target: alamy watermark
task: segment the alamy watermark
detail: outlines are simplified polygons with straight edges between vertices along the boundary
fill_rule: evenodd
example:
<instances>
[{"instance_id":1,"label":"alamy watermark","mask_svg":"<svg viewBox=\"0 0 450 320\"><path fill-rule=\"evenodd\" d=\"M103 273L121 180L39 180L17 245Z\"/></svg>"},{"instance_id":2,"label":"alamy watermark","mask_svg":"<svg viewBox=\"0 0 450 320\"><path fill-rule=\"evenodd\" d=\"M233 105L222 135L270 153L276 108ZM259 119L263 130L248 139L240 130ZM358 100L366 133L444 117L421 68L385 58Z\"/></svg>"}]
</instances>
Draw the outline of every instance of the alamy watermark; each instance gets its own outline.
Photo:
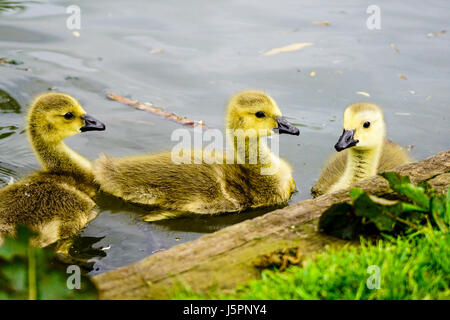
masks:
<instances>
[{"instance_id":1,"label":"alamy watermark","mask_svg":"<svg viewBox=\"0 0 450 320\"><path fill-rule=\"evenodd\" d=\"M75 265L69 265L66 270L66 273L71 275L67 277L66 285L69 290L79 289L77 290L81 289L81 270L79 266Z\"/></svg>"},{"instance_id":2,"label":"alamy watermark","mask_svg":"<svg viewBox=\"0 0 450 320\"><path fill-rule=\"evenodd\" d=\"M80 35L79 31L81 28L81 10L79 6L75 5L71 5L66 8L66 13L70 15L66 20L66 27L73 32L74 37L79 37Z\"/></svg>"},{"instance_id":3,"label":"alamy watermark","mask_svg":"<svg viewBox=\"0 0 450 320\"><path fill-rule=\"evenodd\" d=\"M381 10L379 6L375 5L371 5L367 7L366 12L366 13L371 15L366 19L366 25L369 30L381 30Z\"/></svg>"},{"instance_id":4,"label":"alamy watermark","mask_svg":"<svg viewBox=\"0 0 450 320\"><path fill-rule=\"evenodd\" d=\"M366 284L367 288L371 290L376 289L380 289L381 277L381 272L380 268L376 265L369 265L366 272L372 275L366 280Z\"/></svg>"},{"instance_id":5,"label":"alamy watermark","mask_svg":"<svg viewBox=\"0 0 450 320\"><path fill-rule=\"evenodd\" d=\"M193 131L181 128L173 131L171 137L171 141L178 142L171 150L171 159L174 164L239 164L258 165L261 175L271 175L276 173L278 168L279 140L278 134L272 134L272 130L257 130L251 129L245 130L239 129L235 130L227 129L225 137L219 129L211 129L206 131L196 128Z\"/></svg>"}]
</instances>

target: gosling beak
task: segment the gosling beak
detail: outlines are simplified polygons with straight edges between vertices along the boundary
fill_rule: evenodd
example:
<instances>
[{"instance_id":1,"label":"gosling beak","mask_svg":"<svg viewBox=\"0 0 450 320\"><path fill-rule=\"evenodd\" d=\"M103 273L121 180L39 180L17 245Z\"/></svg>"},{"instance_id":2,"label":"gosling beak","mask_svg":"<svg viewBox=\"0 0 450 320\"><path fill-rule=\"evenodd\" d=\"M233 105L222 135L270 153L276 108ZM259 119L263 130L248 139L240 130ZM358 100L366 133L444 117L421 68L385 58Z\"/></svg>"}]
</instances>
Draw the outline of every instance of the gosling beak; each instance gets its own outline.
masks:
<instances>
[{"instance_id":1,"label":"gosling beak","mask_svg":"<svg viewBox=\"0 0 450 320\"><path fill-rule=\"evenodd\" d=\"M355 130L345 130L344 128L344 130L338 141L335 145L335 149L339 152L345 149L355 146L359 141L354 139L354 134Z\"/></svg>"},{"instance_id":2,"label":"gosling beak","mask_svg":"<svg viewBox=\"0 0 450 320\"><path fill-rule=\"evenodd\" d=\"M86 114L80 118L85 121L85 125L82 127L80 129L81 132L92 131L101 131L105 130L105 125L101 122L93 117L87 114Z\"/></svg>"},{"instance_id":3,"label":"gosling beak","mask_svg":"<svg viewBox=\"0 0 450 320\"><path fill-rule=\"evenodd\" d=\"M298 136L300 133L299 129L291 124L290 122L285 119L281 117L277 117L276 119L278 126L278 128L277 129L279 134L283 134L283 133L287 134L296 135Z\"/></svg>"}]
</instances>

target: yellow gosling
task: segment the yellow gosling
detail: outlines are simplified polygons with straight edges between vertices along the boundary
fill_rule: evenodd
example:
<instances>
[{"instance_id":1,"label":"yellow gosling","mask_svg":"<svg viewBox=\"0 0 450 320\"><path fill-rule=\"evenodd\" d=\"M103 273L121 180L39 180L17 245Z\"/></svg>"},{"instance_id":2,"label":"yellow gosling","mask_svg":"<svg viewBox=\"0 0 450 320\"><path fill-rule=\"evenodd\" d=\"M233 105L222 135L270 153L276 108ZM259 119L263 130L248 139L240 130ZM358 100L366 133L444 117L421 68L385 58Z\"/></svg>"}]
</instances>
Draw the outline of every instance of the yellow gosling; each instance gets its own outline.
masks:
<instances>
[{"instance_id":1,"label":"yellow gosling","mask_svg":"<svg viewBox=\"0 0 450 320\"><path fill-rule=\"evenodd\" d=\"M94 209L95 204L90 197L94 195L97 187L94 181L91 163L85 158L72 150L64 144L63 139L82 132L106 129L103 124L87 114L76 100L68 95L60 93L46 93L37 97L32 104L27 119L27 132L32 148L44 169L0 190L0 243L1 236L6 234L13 235L17 225L25 225L36 231L39 235L35 241L37 245L44 246L63 238L69 237L77 233L91 220L96 216Z\"/></svg>"},{"instance_id":2,"label":"yellow gosling","mask_svg":"<svg viewBox=\"0 0 450 320\"><path fill-rule=\"evenodd\" d=\"M386 139L386 127L382 109L375 104L362 102L350 105L346 109L344 113L344 128L341 136L335 146L335 148L338 152L333 155L326 165L321 174L317 183L312 189L312 195L317 196L326 193L344 189L359 181L375 175L380 171L392 169L397 166L411 162L411 160L406 151L398 145Z\"/></svg>"},{"instance_id":3,"label":"yellow gosling","mask_svg":"<svg viewBox=\"0 0 450 320\"><path fill-rule=\"evenodd\" d=\"M238 212L246 209L286 203L296 189L292 176L292 170L288 163L271 152L266 142L267 136L272 135L274 129L282 133L298 135L300 131L284 119L276 102L268 95L259 91L244 91L234 96L230 101L227 108L227 129L233 130L233 135L229 138L237 156L234 160L227 152L209 153L204 150L181 150L180 155L187 151L192 162L177 164L173 162L171 152L127 157L118 159L104 156L95 162L94 169L95 176L102 190L113 195L134 203L156 206L168 210L147 216L146 221L153 221L171 217L186 212L205 214L216 214L224 212ZM257 149L260 156L253 162L248 161ZM267 170L266 174L261 174L261 170Z\"/></svg>"}]
</instances>

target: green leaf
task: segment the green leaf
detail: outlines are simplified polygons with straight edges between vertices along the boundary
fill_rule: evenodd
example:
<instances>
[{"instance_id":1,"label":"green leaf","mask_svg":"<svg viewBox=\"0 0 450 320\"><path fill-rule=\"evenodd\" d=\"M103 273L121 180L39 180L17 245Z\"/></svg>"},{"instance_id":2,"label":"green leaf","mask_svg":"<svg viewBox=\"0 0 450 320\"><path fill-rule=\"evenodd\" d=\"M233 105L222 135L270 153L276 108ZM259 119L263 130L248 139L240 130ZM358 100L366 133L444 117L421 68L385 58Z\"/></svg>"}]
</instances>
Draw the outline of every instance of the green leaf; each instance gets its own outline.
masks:
<instances>
[{"instance_id":1,"label":"green leaf","mask_svg":"<svg viewBox=\"0 0 450 320\"><path fill-rule=\"evenodd\" d=\"M411 184L409 177L401 175L395 172L383 172L379 174L386 179L389 183L392 190L406 197L414 203L426 210L429 210L430 202L430 198L427 194L431 194L431 188L428 183L424 182L417 186Z\"/></svg>"},{"instance_id":2,"label":"green leaf","mask_svg":"<svg viewBox=\"0 0 450 320\"><path fill-rule=\"evenodd\" d=\"M356 239L361 232L363 227L360 218L354 216L352 206L347 203L342 203L338 204L334 204L324 212L321 216L319 220L319 230L327 234L340 238L349 240Z\"/></svg>"},{"instance_id":3,"label":"green leaf","mask_svg":"<svg viewBox=\"0 0 450 320\"><path fill-rule=\"evenodd\" d=\"M425 181L423 181L419 183L418 182L417 186L422 188L424 189L426 194L430 196L434 196L435 191L429 183Z\"/></svg>"},{"instance_id":4,"label":"green leaf","mask_svg":"<svg viewBox=\"0 0 450 320\"><path fill-rule=\"evenodd\" d=\"M389 215L386 214L385 208L388 208L388 206L380 205L373 201L366 193L360 195L353 204L354 208L354 211L357 216L368 218L369 221L375 223L378 229L382 231L392 231L395 225L395 219Z\"/></svg>"},{"instance_id":5,"label":"green leaf","mask_svg":"<svg viewBox=\"0 0 450 320\"><path fill-rule=\"evenodd\" d=\"M435 197L431 199L431 211L433 219L437 226L439 227L441 231L447 232L447 228L444 221L446 220L446 209L445 207L446 203L443 195L440 195Z\"/></svg>"},{"instance_id":6,"label":"green leaf","mask_svg":"<svg viewBox=\"0 0 450 320\"><path fill-rule=\"evenodd\" d=\"M16 256L27 257L29 241L35 234L25 227L19 226L17 229L17 239L13 239L10 237L5 237L4 242L2 246L0 246L0 259L2 258L5 260L10 261Z\"/></svg>"},{"instance_id":7,"label":"green leaf","mask_svg":"<svg viewBox=\"0 0 450 320\"><path fill-rule=\"evenodd\" d=\"M447 191L446 198L446 219L447 223L450 223L450 187Z\"/></svg>"},{"instance_id":8,"label":"green leaf","mask_svg":"<svg viewBox=\"0 0 450 320\"><path fill-rule=\"evenodd\" d=\"M11 263L0 263L1 273L0 277L2 277L5 281L4 286L0 291L9 291L13 298L15 295L18 299L20 296L27 297L28 291L27 283L28 276L27 263L26 259L17 258Z\"/></svg>"},{"instance_id":9,"label":"green leaf","mask_svg":"<svg viewBox=\"0 0 450 320\"><path fill-rule=\"evenodd\" d=\"M410 177L400 175L396 172L382 172L378 174L383 177L388 181L391 188L391 189L395 190L395 187L402 184L408 184L411 182L409 178Z\"/></svg>"},{"instance_id":10,"label":"green leaf","mask_svg":"<svg viewBox=\"0 0 450 320\"><path fill-rule=\"evenodd\" d=\"M18 229L16 239L5 237L4 243L0 249L0 299L27 299L29 296L29 280L30 274L36 281L35 295L37 299L97 299L97 291L95 287L88 276L84 275L79 268L81 289L69 289L67 285L68 278L72 273L67 274L67 267L53 259L54 253L52 248L33 248L29 247L30 239L33 234L27 229L22 227ZM30 257L36 263L30 263Z\"/></svg>"},{"instance_id":11,"label":"green leaf","mask_svg":"<svg viewBox=\"0 0 450 320\"><path fill-rule=\"evenodd\" d=\"M360 188L352 188L349 193L352 200L353 200L357 199L360 195L364 193L364 191Z\"/></svg>"},{"instance_id":12,"label":"green leaf","mask_svg":"<svg viewBox=\"0 0 450 320\"><path fill-rule=\"evenodd\" d=\"M413 202L421 207L426 210L429 210L430 204L430 199L423 188L422 187L418 187L411 184L401 184L403 185L399 185L393 190L400 194L405 196Z\"/></svg>"}]
</instances>

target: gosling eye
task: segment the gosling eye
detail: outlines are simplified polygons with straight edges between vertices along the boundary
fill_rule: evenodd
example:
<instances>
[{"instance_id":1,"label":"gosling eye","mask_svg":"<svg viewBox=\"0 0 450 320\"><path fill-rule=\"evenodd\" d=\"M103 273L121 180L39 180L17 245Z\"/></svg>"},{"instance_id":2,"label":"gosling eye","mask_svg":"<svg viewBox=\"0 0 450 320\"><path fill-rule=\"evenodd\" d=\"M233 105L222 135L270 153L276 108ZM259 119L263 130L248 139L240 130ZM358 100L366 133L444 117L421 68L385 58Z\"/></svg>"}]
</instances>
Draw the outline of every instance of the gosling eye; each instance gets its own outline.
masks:
<instances>
[{"instance_id":1,"label":"gosling eye","mask_svg":"<svg viewBox=\"0 0 450 320\"><path fill-rule=\"evenodd\" d=\"M368 121L364 122L363 127L365 128L369 128L370 127L370 123L371 122Z\"/></svg>"},{"instance_id":2,"label":"gosling eye","mask_svg":"<svg viewBox=\"0 0 450 320\"><path fill-rule=\"evenodd\" d=\"M69 112L65 114L64 113L64 117L66 120L70 120L74 118L75 118L74 114L70 112Z\"/></svg>"},{"instance_id":3,"label":"gosling eye","mask_svg":"<svg viewBox=\"0 0 450 320\"><path fill-rule=\"evenodd\" d=\"M264 112L260 111L259 111L255 113L255 116L259 118L261 118L265 117L265 116Z\"/></svg>"}]
</instances>

